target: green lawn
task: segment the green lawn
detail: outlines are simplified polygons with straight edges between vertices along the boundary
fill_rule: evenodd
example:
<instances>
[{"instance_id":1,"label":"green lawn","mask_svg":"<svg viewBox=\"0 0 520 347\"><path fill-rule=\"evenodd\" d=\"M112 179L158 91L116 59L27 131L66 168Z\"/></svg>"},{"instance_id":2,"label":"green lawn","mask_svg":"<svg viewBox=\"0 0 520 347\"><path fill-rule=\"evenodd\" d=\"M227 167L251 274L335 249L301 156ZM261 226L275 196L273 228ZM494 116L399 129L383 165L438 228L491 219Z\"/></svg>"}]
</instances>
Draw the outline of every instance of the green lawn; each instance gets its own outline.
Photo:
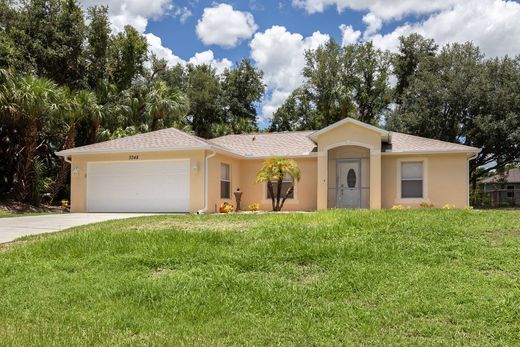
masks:
<instances>
[{"instance_id":1,"label":"green lawn","mask_svg":"<svg viewBox=\"0 0 520 347\"><path fill-rule=\"evenodd\" d=\"M390 210L385 211L334 211L305 214L158 216L101 223L54 234L27 238L0 249L0 345L6 345L257 345L304 346L317 345L520 345L520 211Z\"/></svg>"},{"instance_id":2,"label":"green lawn","mask_svg":"<svg viewBox=\"0 0 520 347\"><path fill-rule=\"evenodd\" d=\"M13 217L28 216L39 215L50 214L47 212L14 212L2 209L0 209L0 218Z\"/></svg>"}]
</instances>

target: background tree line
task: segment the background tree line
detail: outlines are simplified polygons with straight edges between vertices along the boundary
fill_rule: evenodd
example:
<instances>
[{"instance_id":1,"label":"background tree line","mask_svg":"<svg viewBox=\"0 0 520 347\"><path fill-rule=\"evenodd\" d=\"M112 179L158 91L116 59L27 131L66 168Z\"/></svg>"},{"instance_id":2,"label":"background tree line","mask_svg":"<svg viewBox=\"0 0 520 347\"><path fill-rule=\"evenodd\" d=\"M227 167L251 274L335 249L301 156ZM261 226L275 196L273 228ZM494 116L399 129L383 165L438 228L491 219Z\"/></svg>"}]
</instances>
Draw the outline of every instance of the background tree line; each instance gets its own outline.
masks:
<instances>
[{"instance_id":1,"label":"background tree line","mask_svg":"<svg viewBox=\"0 0 520 347\"><path fill-rule=\"evenodd\" d=\"M440 47L432 40L413 33L407 37L401 37L398 52L394 54L377 49L369 42L342 47L332 40L316 50L306 52L306 65L303 72L307 83L295 90L275 113L270 126L271 131L319 129L347 116L353 117L365 122L383 126L390 130L478 147L483 149L470 163L471 185L476 188L478 178L493 170L499 171L510 164L518 163L520 156L520 56L514 57L486 58L472 42L450 44Z\"/></svg>"},{"instance_id":2,"label":"background tree line","mask_svg":"<svg viewBox=\"0 0 520 347\"><path fill-rule=\"evenodd\" d=\"M206 138L231 133L238 133L258 130L256 122L256 105L264 95L263 74L246 59L219 75L210 65L168 66L165 60L156 59L149 51L146 39L131 26L126 26L122 32L113 33L110 26L107 7L93 6L85 12L75 0L29 0L21 3L10 0L0 0L0 164L0 196L35 203L43 198L51 202L67 196L68 164L54 155L55 151L105 140L173 126Z\"/></svg>"}]
</instances>

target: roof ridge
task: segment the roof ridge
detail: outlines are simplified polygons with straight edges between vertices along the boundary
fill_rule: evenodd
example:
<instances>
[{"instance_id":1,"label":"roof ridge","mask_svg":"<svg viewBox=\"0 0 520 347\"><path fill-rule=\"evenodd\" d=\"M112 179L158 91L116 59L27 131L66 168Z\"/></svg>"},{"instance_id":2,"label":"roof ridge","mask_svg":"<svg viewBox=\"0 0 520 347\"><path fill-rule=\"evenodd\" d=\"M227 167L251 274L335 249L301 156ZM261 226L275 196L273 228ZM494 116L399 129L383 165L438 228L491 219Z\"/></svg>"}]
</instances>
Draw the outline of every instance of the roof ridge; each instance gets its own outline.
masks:
<instances>
[{"instance_id":1,"label":"roof ridge","mask_svg":"<svg viewBox=\"0 0 520 347\"><path fill-rule=\"evenodd\" d=\"M229 136L242 136L261 135L269 135L282 134L286 134L301 133L308 132L312 133L316 130L298 130L296 131L288 131L268 132L257 132L238 134L230 134L224 135L210 139L208 139L208 141Z\"/></svg>"},{"instance_id":2,"label":"roof ridge","mask_svg":"<svg viewBox=\"0 0 520 347\"><path fill-rule=\"evenodd\" d=\"M168 128L162 129L160 130L172 129L177 132L188 136L206 145L209 145L208 140L204 139L200 137L181 130L174 127L170 127Z\"/></svg>"}]
</instances>

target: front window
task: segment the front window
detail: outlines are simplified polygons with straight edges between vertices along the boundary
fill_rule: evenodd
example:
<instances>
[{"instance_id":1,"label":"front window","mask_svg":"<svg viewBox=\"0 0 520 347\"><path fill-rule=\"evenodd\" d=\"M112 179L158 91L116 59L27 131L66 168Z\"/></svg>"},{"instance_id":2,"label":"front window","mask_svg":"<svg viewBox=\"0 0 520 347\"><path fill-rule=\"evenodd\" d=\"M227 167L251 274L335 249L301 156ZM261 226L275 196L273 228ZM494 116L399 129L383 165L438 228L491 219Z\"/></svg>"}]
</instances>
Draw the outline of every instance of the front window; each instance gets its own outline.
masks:
<instances>
[{"instance_id":1,"label":"front window","mask_svg":"<svg viewBox=\"0 0 520 347\"><path fill-rule=\"evenodd\" d=\"M293 183L292 179L289 177L284 177L282 184L280 198L283 198ZM276 195L278 187L278 182L272 182L273 192ZM287 199L294 199L294 188L291 193L287 196ZM271 199L271 195L266 183L266 185L267 199Z\"/></svg>"},{"instance_id":2,"label":"front window","mask_svg":"<svg viewBox=\"0 0 520 347\"><path fill-rule=\"evenodd\" d=\"M230 169L230 165L228 164L223 164L222 162L221 167L221 178L220 182L221 192L221 198L224 199L230 199L231 195L231 188Z\"/></svg>"},{"instance_id":3,"label":"front window","mask_svg":"<svg viewBox=\"0 0 520 347\"><path fill-rule=\"evenodd\" d=\"M514 189L515 187L511 185L508 185L507 188L507 197L510 198L514 198Z\"/></svg>"},{"instance_id":4,"label":"front window","mask_svg":"<svg viewBox=\"0 0 520 347\"><path fill-rule=\"evenodd\" d=\"M401 165L401 198L423 198L423 162L402 162Z\"/></svg>"}]
</instances>

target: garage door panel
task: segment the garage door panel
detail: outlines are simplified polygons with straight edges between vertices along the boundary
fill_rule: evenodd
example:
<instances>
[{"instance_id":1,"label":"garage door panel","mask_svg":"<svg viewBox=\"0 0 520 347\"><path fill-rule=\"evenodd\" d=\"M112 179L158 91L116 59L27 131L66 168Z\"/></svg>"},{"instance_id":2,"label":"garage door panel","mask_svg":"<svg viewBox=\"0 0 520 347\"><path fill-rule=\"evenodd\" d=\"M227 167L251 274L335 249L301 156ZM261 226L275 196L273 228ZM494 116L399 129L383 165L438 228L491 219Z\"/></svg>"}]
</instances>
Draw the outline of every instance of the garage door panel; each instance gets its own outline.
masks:
<instances>
[{"instance_id":1,"label":"garage door panel","mask_svg":"<svg viewBox=\"0 0 520 347\"><path fill-rule=\"evenodd\" d=\"M89 212L189 212L189 159L184 160L124 162L96 163L88 163L87 184L87 203Z\"/></svg>"}]
</instances>

